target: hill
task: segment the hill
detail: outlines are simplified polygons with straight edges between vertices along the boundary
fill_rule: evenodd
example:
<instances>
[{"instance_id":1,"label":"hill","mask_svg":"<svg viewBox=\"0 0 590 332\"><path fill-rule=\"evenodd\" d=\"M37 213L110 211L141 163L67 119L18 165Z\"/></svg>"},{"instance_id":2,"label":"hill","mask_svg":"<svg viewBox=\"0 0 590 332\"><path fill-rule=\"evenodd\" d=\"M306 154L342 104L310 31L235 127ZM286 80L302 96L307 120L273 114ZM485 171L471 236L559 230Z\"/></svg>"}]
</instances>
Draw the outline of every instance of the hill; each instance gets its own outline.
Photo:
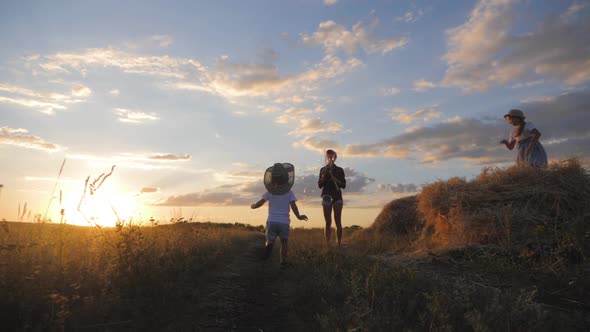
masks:
<instances>
[{"instance_id":1,"label":"hill","mask_svg":"<svg viewBox=\"0 0 590 332\"><path fill-rule=\"evenodd\" d=\"M575 159L556 162L545 169L510 167L505 169L488 167L472 180L456 177L427 184L418 195L394 200L384 207L364 236L373 240L389 238L392 244L388 249L443 251L473 245L492 245L511 251L533 250L538 255L554 255L565 258L572 262L579 262L590 253L590 174ZM405 246L399 246L400 240L405 240Z\"/></svg>"}]
</instances>

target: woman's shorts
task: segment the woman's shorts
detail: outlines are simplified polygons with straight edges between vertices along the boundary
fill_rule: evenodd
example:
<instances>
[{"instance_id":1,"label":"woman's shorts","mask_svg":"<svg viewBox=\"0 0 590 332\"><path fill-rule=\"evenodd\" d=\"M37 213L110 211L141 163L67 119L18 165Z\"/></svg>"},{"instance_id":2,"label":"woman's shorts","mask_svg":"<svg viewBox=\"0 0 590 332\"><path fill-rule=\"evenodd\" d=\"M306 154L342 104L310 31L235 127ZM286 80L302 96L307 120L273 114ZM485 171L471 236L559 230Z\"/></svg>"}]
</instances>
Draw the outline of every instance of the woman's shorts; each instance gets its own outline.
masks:
<instances>
[{"instance_id":1,"label":"woman's shorts","mask_svg":"<svg viewBox=\"0 0 590 332\"><path fill-rule=\"evenodd\" d=\"M322 205L325 206L339 205L342 206L343 204L343 200L338 200L334 201L331 195L325 195L323 196L322 197Z\"/></svg>"},{"instance_id":2,"label":"woman's shorts","mask_svg":"<svg viewBox=\"0 0 590 332\"><path fill-rule=\"evenodd\" d=\"M269 242L274 242L277 236L282 240L287 240L289 236L290 227L289 224L273 222L267 222L266 227L266 240Z\"/></svg>"}]
</instances>

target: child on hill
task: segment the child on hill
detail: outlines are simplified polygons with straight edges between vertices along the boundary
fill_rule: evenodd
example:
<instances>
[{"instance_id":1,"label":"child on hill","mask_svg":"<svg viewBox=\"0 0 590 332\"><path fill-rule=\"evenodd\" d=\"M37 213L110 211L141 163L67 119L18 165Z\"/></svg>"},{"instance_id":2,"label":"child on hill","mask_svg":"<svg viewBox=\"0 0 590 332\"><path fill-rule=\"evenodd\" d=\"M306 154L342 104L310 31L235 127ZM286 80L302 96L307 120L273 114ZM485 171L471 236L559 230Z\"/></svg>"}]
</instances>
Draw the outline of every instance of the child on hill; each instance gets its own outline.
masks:
<instances>
[{"instance_id":1,"label":"child on hill","mask_svg":"<svg viewBox=\"0 0 590 332\"><path fill-rule=\"evenodd\" d=\"M287 163L276 163L267 169L264 175L264 182L267 192L262 195L262 199L251 205L252 209L260 208L266 201L269 201L269 212L266 225L266 239L265 250L263 258L267 259L272 253L274 242L277 236L281 239L281 265L285 266L287 264L288 242L290 227L289 207L299 220L308 220L307 216L298 214L300 213L296 204L296 195L291 191L294 181L294 165Z\"/></svg>"},{"instance_id":2,"label":"child on hill","mask_svg":"<svg viewBox=\"0 0 590 332\"><path fill-rule=\"evenodd\" d=\"M517 109L513 109L508 113L504 115L505 120L514 127L510 135L509 140L502 140L500 143L505 145L511 151L516 145L518 149L516 163L521 166L546 167L548 163L546 151L539 141L541 134L532 122L524 122L525 117L523 112Z\"/></svg>"}]
</instances>

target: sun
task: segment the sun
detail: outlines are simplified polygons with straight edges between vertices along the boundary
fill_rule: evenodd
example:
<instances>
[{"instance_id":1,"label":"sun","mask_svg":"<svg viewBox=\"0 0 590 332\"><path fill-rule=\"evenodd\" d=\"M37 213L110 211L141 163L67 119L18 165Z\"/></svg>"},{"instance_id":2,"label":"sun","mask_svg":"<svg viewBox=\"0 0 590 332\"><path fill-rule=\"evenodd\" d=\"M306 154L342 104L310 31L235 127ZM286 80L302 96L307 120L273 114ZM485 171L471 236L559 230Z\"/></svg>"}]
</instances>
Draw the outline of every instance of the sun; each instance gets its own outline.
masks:
<instances>
[{"instance_id":1,"label":"sun","mask_svg":"<svg viewBox=\"0 0 590 332\"><path fill-rule=\"evenodd\" d=\"M138 208L138 204L134 194L117 192L113 185L106 185L91 195L88 193L77 198L72 198L64 202L64 210L63 221L70 224L85 226L97 226L112 227L116 225L117 221L129 221L136 213ZM62 220L61 212L51 218L54 220Z\"/></svg>"}]
</instances>

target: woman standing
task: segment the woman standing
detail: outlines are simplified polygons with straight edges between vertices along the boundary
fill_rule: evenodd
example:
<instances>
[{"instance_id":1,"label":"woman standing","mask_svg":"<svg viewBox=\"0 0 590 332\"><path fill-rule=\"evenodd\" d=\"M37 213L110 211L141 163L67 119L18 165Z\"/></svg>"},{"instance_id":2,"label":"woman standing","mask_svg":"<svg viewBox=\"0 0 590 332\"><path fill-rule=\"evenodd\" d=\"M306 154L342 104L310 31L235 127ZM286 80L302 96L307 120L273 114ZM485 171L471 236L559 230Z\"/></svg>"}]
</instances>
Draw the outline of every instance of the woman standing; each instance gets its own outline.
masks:
<instances>
[{"instance_id":1,"label":"woman standing","mask_svg":"<svg viewBox=\"0 0 590 332\"><path fill-rule=\"evenodd\" d=\"M332 218L331 217L333 209L334 213L334 219L337 230L337 237L338 245L340 245L342 236L342 229L341 216L343 205L342 189L346 188L346 183L344 171L341 167L338 167L335 163L337 156L336 152L332 150L326 150L325 160L326 164L320 171L318 183L319 188L322 189L321 195L325 222L325 239L327 244L330 244Z\"/></svg>"},{"instance_id":2,"label":"woman standing","mask_svg":"<svg viewBox=\"0 0 590 332\"><path fill-rule=\"evenodd\" d=\"M525 117L523 112L517 109L513 109L508 113L504 115L505 120L514 127L508 140L502 140L500 143L505 145L510 151L517 145L517 156L516 163L520 166L546 167L548 162L546 151L539 141L541 134L532 122L525 122Z\"/></svg>"}]
</instances>

